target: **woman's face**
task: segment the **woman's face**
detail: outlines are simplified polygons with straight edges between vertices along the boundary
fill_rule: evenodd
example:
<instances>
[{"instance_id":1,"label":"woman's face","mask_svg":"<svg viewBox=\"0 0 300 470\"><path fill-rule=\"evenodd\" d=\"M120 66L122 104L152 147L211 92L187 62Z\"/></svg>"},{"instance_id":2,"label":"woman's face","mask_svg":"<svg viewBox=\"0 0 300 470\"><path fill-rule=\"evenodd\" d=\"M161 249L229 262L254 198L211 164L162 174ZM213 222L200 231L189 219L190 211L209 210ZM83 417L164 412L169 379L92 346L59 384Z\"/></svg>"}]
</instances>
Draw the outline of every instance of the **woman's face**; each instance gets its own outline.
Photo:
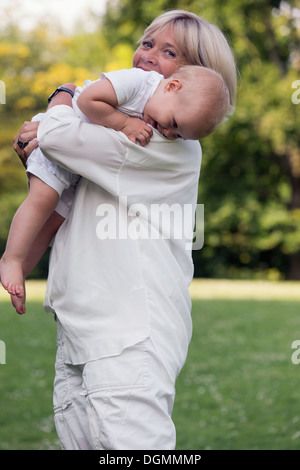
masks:
<instances>
[{"instance_id":1,"label":"woman's face","mask_svg":"<svg viewBox=\"0 0 300 470\"><path fill-rule=\"evenodd\" d=\"M155 32L151 37L145 36L140 46L136 51L133 57L133 67L142 69L146 71L155 71L161 74L166 78L170 77L180 66L187 64L187 61L183 59L172 32L169 27L161 32Z\"/></svg>"}]
</instances>

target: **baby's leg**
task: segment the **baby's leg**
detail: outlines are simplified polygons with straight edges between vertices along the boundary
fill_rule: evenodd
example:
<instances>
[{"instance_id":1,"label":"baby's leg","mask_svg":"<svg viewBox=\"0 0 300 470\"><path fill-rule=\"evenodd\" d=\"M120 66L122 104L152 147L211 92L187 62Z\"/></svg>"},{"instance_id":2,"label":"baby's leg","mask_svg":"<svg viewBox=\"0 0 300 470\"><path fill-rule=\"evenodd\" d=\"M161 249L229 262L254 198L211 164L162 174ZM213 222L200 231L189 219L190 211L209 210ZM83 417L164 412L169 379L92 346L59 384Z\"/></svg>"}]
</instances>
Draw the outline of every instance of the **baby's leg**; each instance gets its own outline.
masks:
<instances>
[{"instance_id":1,"label":"baby's leg","mask_svg":"<svg viewBox=\"0 0 300 470\"><path fill-rule=\"evenodd\" d=\"M57 192L34 175L30 175L29 195L16 212L11 225L5 252L2 257L0 263L0 276L3 287L11 294L20 297L24 297L25 293L23 271L23 262L37 235L54 210L59 200L59 196Z\"/></svg>"}]
</instances>

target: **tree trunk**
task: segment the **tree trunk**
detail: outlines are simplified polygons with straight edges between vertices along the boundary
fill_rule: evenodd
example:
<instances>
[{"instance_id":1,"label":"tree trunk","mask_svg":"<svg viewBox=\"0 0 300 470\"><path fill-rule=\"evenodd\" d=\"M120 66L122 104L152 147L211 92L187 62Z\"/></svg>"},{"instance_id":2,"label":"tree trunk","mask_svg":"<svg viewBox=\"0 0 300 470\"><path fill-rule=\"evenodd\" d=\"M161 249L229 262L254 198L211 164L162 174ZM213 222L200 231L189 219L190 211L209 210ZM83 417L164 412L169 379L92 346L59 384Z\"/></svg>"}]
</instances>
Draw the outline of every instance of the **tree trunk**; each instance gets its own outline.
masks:
<instances>
[{"instance_id":1,"label":"tree trunk","mask_svg":"<svg viewBox=\"0 0 300 470\"><path fill-rule=\"evenodd\" d=\"M300 279L300 251L289 256L289 264L287 278L289 280L295 280L299 281Z\"/></svg>"},{"instance_id":2,"label":"tree trunk","mask_svg":"<svg viewBox=\"0 0 300 470\"><path fill-rule=\"evenodd\" d=\"M288 268L287 279L292 280L300 280L300 249L298 252L294 253L289 256L289 264ZM300 208L300 176L292 176L291 179L292 196L291 199L290 208L291 210Z\"/></svg>"}]
</instances>

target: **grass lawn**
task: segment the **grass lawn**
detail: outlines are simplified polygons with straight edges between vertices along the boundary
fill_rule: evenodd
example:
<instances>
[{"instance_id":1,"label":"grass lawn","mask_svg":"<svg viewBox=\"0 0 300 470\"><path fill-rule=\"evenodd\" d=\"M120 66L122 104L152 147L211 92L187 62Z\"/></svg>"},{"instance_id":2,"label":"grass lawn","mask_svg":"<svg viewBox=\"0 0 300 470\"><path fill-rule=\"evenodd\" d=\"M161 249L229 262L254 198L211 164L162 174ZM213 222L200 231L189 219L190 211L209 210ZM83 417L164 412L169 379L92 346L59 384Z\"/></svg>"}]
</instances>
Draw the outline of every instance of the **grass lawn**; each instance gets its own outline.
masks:
<instances>
[{"instance_id":1,"label":"grass lawn","mask_svg":"<svg viewBox=\"0 0 300 470\"><path fill-rule=\"evenodd\" d=\"M0 364L0 450L35 450L58 449L59 445L53 422L52 399L54 372L56 327L53 316L44 312L41 300L27 300L27 313L23 316L17 315L11 306L9 301L0 300L0 339L5 342L6 350L6 364Z\"/></svg>"},{"instance_id":2,"label":"grass lawn","mask_svg":"<svg viewBox=\"0 0 300 470\"><path fill-rule=\"evenodd\" d=\"M292 363L292 342L300 339L300 283L272 283L266 282L195 280L191 286L194 331L187 361L177 381L177 393L173 417L177 428L177 450L228 449L274 449L300 449L300 402L299 398L300 366ZM5 293L0 290L0 339L6 343L6 364L0 364L0 450L60 449L53 424L52 401L52 388L54 375L55 343L56 330L52 315L44 313L42 302L44 283L32 281L28 286L27 314L21 317L16 314L8 301Z\"/></svg>"}]
</instances>

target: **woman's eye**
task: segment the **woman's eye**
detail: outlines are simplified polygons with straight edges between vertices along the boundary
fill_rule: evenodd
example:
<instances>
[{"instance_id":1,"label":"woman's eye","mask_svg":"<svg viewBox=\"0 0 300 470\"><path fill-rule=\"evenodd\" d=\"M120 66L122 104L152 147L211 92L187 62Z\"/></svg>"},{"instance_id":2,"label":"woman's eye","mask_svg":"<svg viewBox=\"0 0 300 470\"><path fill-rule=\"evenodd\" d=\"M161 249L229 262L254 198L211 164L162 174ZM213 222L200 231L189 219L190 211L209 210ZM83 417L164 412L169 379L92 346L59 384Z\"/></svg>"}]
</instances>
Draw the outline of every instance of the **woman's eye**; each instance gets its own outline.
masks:
<instances>
[{"instance_id":1,"label":"woman's eye","mask_svg":"<svg viewBox=\"0 0 300 470\"><path fill-rule=\"evenodd\" d=\"M173 126L174 128L178 128L177 122L174 120L173 122Z\"/></svg>"},{"instance_id":2,"label":"woman's eye","mask_svg":"<svg viewBox=\"0 0 300 470\"><path fill-rule=\"evenodd\" d=\"M151 42L147 41L143 41L142 44L142 46L149 48L153 47L152 46Z\"/></svg>"},{"instance_id":3,"label":"woman's eye","mask_svg":"<svg viewBox=\"0 0 300 470\"><path fill-rule=\"evenodd\" d=\"M166 51L165 51L168 56L171 57L176 57L175 53L172 51L168 50Z\"/></svg>"}]
</instances>

